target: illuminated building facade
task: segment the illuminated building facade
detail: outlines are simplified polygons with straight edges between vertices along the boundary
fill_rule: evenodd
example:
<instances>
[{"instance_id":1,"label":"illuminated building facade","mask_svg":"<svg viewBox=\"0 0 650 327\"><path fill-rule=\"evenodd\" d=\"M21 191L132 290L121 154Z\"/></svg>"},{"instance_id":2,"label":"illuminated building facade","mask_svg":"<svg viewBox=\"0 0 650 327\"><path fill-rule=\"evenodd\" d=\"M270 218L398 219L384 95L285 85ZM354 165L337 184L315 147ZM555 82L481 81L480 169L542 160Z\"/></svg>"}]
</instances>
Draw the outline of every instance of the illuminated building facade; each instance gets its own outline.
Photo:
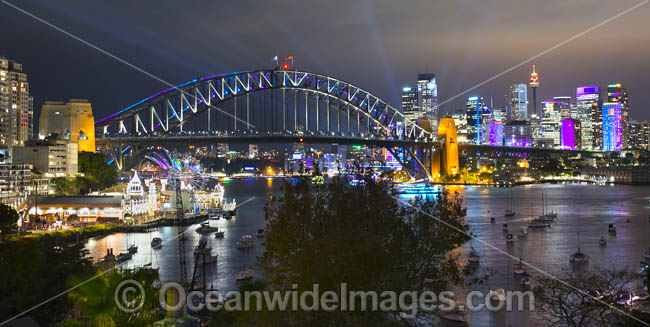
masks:
<instances>
[{"instance_id":1,"label":"illuminated building facade","mask_svg":"<svg viewBox=\"0 0 650 327\"><path fill-rule=\"evenodd\" d=\"M558 97L553 97L553 100L557 102L557 105L562 119L568 118L572 118L571 113L571 111L574 106L572 102L572 97L568 96L556 96Z\"/></svg>"},{"instance_id":2,"label":"illuminated building facade","mask_svg":"<svg viewBox=\"0 0 650 327\"><path fill-rule=\"evenodd\" d=\"M39 121L39 138L46 138L55 135L60 139L78 144L78 151L95 152L95 137L94 118L91 104L86 99L71 99L66 103L55 101L46 101L41 108L41 115Z\"/></svg>"},{"instance_id":3,"label":"illuminated building facade","mask_svg":"<svg viewBox=\"0 0 650 327\"><path fill-rule=\"evenodd\" d=\"M430 122L432 131L436 131L438 124L438 89L435 74L426 73L424 74L418 74L417 89L417 102L421 116L427 118Z\"/></svg>"},{"instance_id":4,"label":"illuminated building facade","mask_svg":"<svg viewBox=\"0 0 650 327\"><path fill-rule=\"evenodd\" d=\"M494 146L502 146L504 143L504 127L503 123L494 121L488 124L486 136L486 144Z\"/></svg>"},{"instance_id":5,"label":"illuminated building facade","mask_svg":"<svg viewBox=\"0 0 650 327\"><path fill-rule=\"evenodd\" d=\"M511 114L510 116L511 120L528 120L528 109L527 90L527 86L523 83L519 84L515 84L510 86L509 91L509 99L511 110Z\"/></svg>"},{"instance_id":6,"label":"illuminated building facade","mask_svg":"<svg viewBox=\"0 0 650 327\"><path fill-rule=\"evenodd\" d=\"M581 122L582 134L582 149L590 149L599 148L602 141L602 121L598 120L603 116L600 110L600 97L599 88L596 84L589 86L584 86L576 88L576 97L577 117Z\"/></svg>"},{"instance_id":7,"label":"illuminated building facade","mask_svg":"<svg viewBox=\"0 0 650 327\"><path fill-rule=\"evenodd\" d=\"M504 125L504 140L505 146L514 147L530 147L532 143L532 135L531 126L528 121L511 121Z\"/></svg>"},{"instance_id":8,"label":"illuminated building facade","mask_svg":"<svg viewBox=\"0 0 650 327\"><path fill-rule=\"evenodd\" d=\"M580 120L567 118L562 120L561 125L561 143L560 147L565 150L581 150L581 135Z\"/></svg>"},{"instance_id":9,"label":"illuminated building facade","mask_svg":"<svg viewBox=\"0 0 650 327\"><path fill-rule=\"evenodd\" d=\"M646 150L650 149L650 122L646 121L631 121L629 124L629 144L631 148L638 149L642 149Z\"/></svg>"},{"instance_id":10,"label":"illuminated building facade","mask_svg":"<svg viewBox=\"0 0 650 327\"><path fill-rule=\"evenodd\" d=\"M457 131L457 139L459 144L467 143L467 115L464 113L461 112L453 114L452 113L451 117L454 121Z\"/></svg>"},{"instance_id":11,"label":"illuminated building facade","mask_svg":"<svg viewBox=\"0 0 650 327\"><path fill-rule=\"evenodd\" d=\"M555 100L551 101L542 101L542 110L543 108L541 123L541 131L542 137L545 141L544 143L552 147L560 147L560 136L561 114L560 109L559 102Z\"/></svg>"},{"instance_id":12,"label":"illuminated building facade","mask_svg":"<svg viewBox=\"0 0 650 327\"><path fill-rule=\"evenodd\" d=\"M16 147L12 148L12 160L15 162L21 162L31 164L36 169L44 173L45 177L66 177L78 174L78 152L76 143L53 139L45 140L31 140L26 142L24 147Z\"/></svg>"},{"instance_id":13,"label":"illuminated building facade","mask_svg":"<svg viewBox=\"0 0 650 327\"><path fill-rule=\"evenodd\" d=\"M482 135L483 107L483 103L482 98L476 97L478 96L469 97L466 103L467 131L467 137L468 143L473 144L480 144L483 139Z\"/></svg>"},{"instance_id":14,"label":"illuminated building facade","mask_svg":"<svg viewBox=\"0 0 650 327\"><path fill-rule=\"evenodd\" d=\"M22 64L0 57L0 144L5 144L11 146L22 146L33 136L33 100L29 93L29 84L27 81L27 74L22 71Z\"/></svg>"},{"instance_id":15,"label":"illuminated building facade","mask_svg":"<svg viewBox=\"0 0 650 327\"><path fill-rule=\"evenodd\" d=\"M540 85L539 78L539 76L535 69L535 65L533 65L533 71L530 76L529 83L529 85L533 92L533 115L536 116L537 114L536 90Z\"/></svg>"},{"instance_id":16,"label":"illuminated building facade","mask_svg":"<svg viewBox=\"0 0 650 327\"><path fill-rule=\"evenodd\" d=\"M603 146L603 150L608 151L619 151L622 147L622 120L621 118L622 104L618 102L607 102L602 104L602 115L603 119L602 124Z\"/></svg>"},{"instance_id":17,"label":"illuminated building facade","mask_svg":"<svg viewBox=\"0 0 650 327\"><path fill-rule=\"evenodd\" d=\"M623 134L622 135L622 147L626 148L630 147L629 136L629 115L628 94L627 89L623 87L620 83L608 85L607 90L607 102L614 103L612 102L617 102L621 104L621 122Z\"/></svg>"},{"instance_id":18,"label":"illuminated building facade","mask_svg":"<svg viewBox=\"0 0 650 327\"><path fill-rule=\"evenodd\" d=\"M419 110L418 104L417 89L413 88L409 86L402 87L401 104L402 102L402 112L405 114L406 118L412 121L417 121L420 115Z\"/></svg>"}]
</instances>

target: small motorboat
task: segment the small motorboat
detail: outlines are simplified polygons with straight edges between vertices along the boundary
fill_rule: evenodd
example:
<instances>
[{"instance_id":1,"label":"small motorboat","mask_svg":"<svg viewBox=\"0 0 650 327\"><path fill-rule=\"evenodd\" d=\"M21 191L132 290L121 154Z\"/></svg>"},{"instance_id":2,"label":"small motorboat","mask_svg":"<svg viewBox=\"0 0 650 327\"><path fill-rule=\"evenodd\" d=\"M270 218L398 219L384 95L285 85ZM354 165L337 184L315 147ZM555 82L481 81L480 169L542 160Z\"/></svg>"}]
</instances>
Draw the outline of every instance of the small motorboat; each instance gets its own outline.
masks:
<instances>
[{"instance_id":1,"label":"small motorboat","mask_svg":"<svg viewBox=\"0 0 650 327\"><path fill-rule=\"evenodd\" d=\"M512 209L507 209L504 214L505 217L510 217L515 216L515 211Z\"/></svg>"},{"instance_id":2,"label":"small motorboat","mask_svg":"<svg viewBox=\"0 0 650 327\"><path fill-rule=\"evenodd\" d=\"M490 223L495 223L496 221L497 220L493 217L490 218Z\"/></svg>"},{"instance_id":3,"label":"small motorboat","mask_svg":"<svg viewBox=\"0 0 650 327\"><path fill-rule=\"evenodd\" d=\"M252 240L252 235L243 235L236 243L236 248L239 249L249 249L253 247L254 245L253 238Z\"/></svg>"},{"instance_id":4,"label":"small motorboat","mask_svg":"<svg viewBox=\"0 0 650 327\"><path fill-rule=\"evenodd\" d=\"M468 262L471 264L479 264L480 260L480 256L479 255L475 250L473 247L472 249L468 256Z\"/></svg>"},{"instance_id":5,"label":"small motorboat","mask_svg":"<svg viewBox=\"0 0 650 327\"><path fill-rule=\"evenodd\" d=\"M266 232L265 229L258 229L256 235L256 236L261 238L266 236Z\"/></svg>"},{"instance_id":6,"label":"small motorboat","mask_svg":"<svg viewBox=\"0 0 650 327\"><path fill-rule=\"evenodd\" d=\"M526 267L523 263L521 257L519 263L515 264L513 268L513 273L518 275L520 274L524 274L526 271Z\"/></svg>"},{"instance_id":7,"label":"small motorboat","mask_svg":"<svg viewBox=\"0 0 650 327\"><path fill-rule=\"evenodd\" d=\"M468 311L464 310L460 310L462 305L457 304L449 310L439 310L438 316L442 319L450 322L454 324L454 325L459 324L466 324L469 320Z\"/></svg>"},{"instance_id":8,"label":"small motorboat","mask_svg":"<svg viewBox=\"0 0 650 327\"><path fill-rule=\"evenodd\" d=\"M237 281L244 281L242 280L252 279L254 276L254 269L250 268L245 268L245 269L235 272L234 277L236 282Z\"/></svg>"},{"instance_id":9,"label":"small motorboat","mask_svg":"<svg viewBox=\"0 0 650 327\"><path fill-rule=\"evenodd\" d=\"M196 232L200 234L207 234L211 233L216 232L219 230L217 229L219 228L210 226L209 223L202 223L201 226L196 229Z\"/></svg>"},{"instance_id":10,"label":"small motorboat","mask_svg":"<svg viewBox=\"0 0 650 327\"><path fill-rule=\"evenodd\" d=\"M609 224L608 229L608 233L612 235L616 235L617 233L615 225L612 223L613 224Z\"/></svg>"},{"instance_id":11,"label":"small motorboat","mask_svg":"<svg viewBox=\"0 0 650 327\"><path fill-rule=\"evenodd\" d=\"M502 227L503 231L508 231L509 229L509 227L507 223L504 223Z\"/></svg>"},{"instance_id":12,"label":"small motorboat","mask_svg":"<svg viewBox=\"0 0 650 327\"><path fill-rule=\"evenodd\" d=\"M547 222L538 218L534 218L528 226L530 228L548 228L551 226Z\"/></svg>"},{"instance_id":13,"label":"small motorboat","mask_svg":"<svg viewBox=\"0 0 650 327\"><path fill-rule=\"evenodd\" d=\"M514 242L513 234L510 233L506 235L506 243L510 243Z\"/></svg>"},{"instance_id":14,"label":"small motorboat","mask_svg":"<svg viewBox=\"0 0 650 327\"><path fill-rule=\"evenodd\" d=\"M158 237L156 237L152 239L151 243L151 247L154 249L160 249L162 246L162 239Z\"/></svg>"},{"instance_id":15,"label":"small motorboat","mask_svg":"<svg viewBox=\"0 0 650 327\"><path fill-rule=\"evenodd\" d=\"M124 252L120 253L116 258L118 263L119 262L123 262L132 259L132 254L127 251L128 252Z\"/></svg>"},{"instance_id":16,"label":"small motorboat","mask_svg":"<svg viewBox=\"0 0 650 327\"><path fill-rule=\"evenodd\" d=\"M488 297L491 301L496 302L505 302L507 299L505 290L502 288L499 288L495 289L491 289L488 293Z\"/></svg>"},{"instance_id":17,"label":"small motorboat","mask_svg":"<svg viewBox=\"0 0 650 327\"><path fill-rule=\"evenodd\" d=\"M214 235L215 235L215 238L223 238L224 236L224 231L216 231Z\"/></svg>"},{"instance_id":18,"label":"small motorboat","mask_svg":"<svg viewBox=\"0 0 650 327\"><path fill-rule=\"evenodd\" d=\"M525 286L527 286L531 284L531 279L529 274L525 272L524 272L520 281L520 285Z\"/></svg>"},{"instance_id":19,"label":"small motorboat","mask_svg":"<svg viewBox=\"0 0 650 327\"><path fill-rule=\"evenodd\" d=\"M604 235L602 235L600 240L599 241L599 245L601 246L605 246L607 244L606 237L605 239Z\"/></svg>"},{"instance_id":20,"label":"small motorboat","mask_svg":"<svg viewBox=\"0 0 650 327\"><path fill-rule=\"evenodd\" d=\"M127 251L132 254L137 253L138 249L138 248L139 247L134 244L128 247Z\"/></svg>"},{"instance_id":21,"label":"small motorboat","mask_svg":"<svg viewBox=\"0 0 650 327\"><path fill-rule=\"evenodd\" d=\"M518 238L523 238L527 237L528 232L526 228L522 228L518 234L517 235Z\"/></svg>"},{"instance_id":22,"label":"small motorboat","mask_svg":"<svg viewBox=\"0 0 650 327\"><path fill-rule=\"evenodd\" d=\"M571 254L570 258L570 262L573 263L585 263L589 261L589 256L588 256L580 251L580 248L578 248L578 249L575 253Z\"/></svg>"}]
</instances>

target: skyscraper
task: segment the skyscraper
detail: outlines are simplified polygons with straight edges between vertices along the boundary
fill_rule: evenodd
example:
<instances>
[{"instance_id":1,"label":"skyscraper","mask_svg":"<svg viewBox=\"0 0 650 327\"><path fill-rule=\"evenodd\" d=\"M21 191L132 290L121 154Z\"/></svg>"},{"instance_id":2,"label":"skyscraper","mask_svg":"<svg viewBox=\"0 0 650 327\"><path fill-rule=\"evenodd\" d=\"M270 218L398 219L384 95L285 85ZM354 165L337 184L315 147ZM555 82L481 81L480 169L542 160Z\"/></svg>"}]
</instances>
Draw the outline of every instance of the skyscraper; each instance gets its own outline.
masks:
<instances>
[{"instance_id":1,"label":"skyscraper","mask_svg":"<svg viewBox=\"0 0 650 327\"><path fill-rule=\"evenodd\" d=\"M607 102L602 104L602 124L603 146L603 150L608 151L617 151L621 150L622 144L622 121L621 116L622 108L622 104L618 102Z\"/></svg>"},{"instance_id":2,"label":"skyscraper","mask_svg":"<svg viewBox=\"0 0 650 327\"><path fill-rule=\"evenodd\" d=\"M554 99L552 100L556 101L559 109L561 118L563 119L567 118L571 118L571 110L573 106L572 101L572 97L568 96L557 96L552 98Z\"/></svg>"},{"instance_id":3,"label":"skyscraper","mask_svg":"<svg viewBox=\"0 0 650 327\"><path fill-rule=\"evenodd\" d=\"M545 141L548 146L556 147L560 147L560 132L561 118L559 102L555 100L551 101L543 101L542 103L543 109L541 123L542 137Z\"/></svg>"},{"instance_id":4,"label":"skyscraper","mask_svg":"<svg viewBox=\"0 0 650 327\"><path fill-rule=\"evenodd\" d=\"M437 130L438 122L438 89L435 74L426 73L424 74L418 74L417 89L417 103L422 116L427 118L430 122L433 131Z\"/></svg>"},{"instance_id":5,"label":"skyscraper","mask_svg":"<svg viewBox=\"0 0 650 327\"><path fill-rule=\"evenodd\" d=\"M622 147L627 148L630 146L629 141L629 115L628 94L627 89L622 87L620 83L608 85L607 90L607 102L617 102L621 104L621 121L623 134L622 135Z\"/></svg>"},{"instance_id":6,"label":"skyscraper","mask_svg":"<svg viewBox=\"0 0 650 327\"><path fill-rule=\"evenodd\" d=\"M561 148L567 150L581 150L581 135L580 120L567 118L562 120L561 125Z\"/></svg>"},{"instance_id":7,"label":"skyscraper","mask_svg":"<svg viewBox=\"0 0 650 327\"><path fill-rule=\"evenodd\" d=\"M602 122L597 120L602 117L602 113L597 113L600 109L600 97L599 88L596 84L589 86L584 86L576 88L576 97L577 117L581 122L582 149L588 149L599 148L602 142Z\"/></svg>"},{"instance_id":8,"label":"skyscraper","mask_svg":"<svg viewBox=\"0 0 650 327\"><path fill-rule=\"evenodd\" d=\"M535 69L535 65L533 65L533 71L530 76L529 85L532 88L533 92L533 115L537 115L536 89L540 85L539 81L539 77Z\"/></svg>"},{"instance_id":9,"label":"skyscraper","mask_svg":"<svg viewBox=\"0 0 650 327\"><path fill-rule=\"evenodd\" d=\"M483 103L482 99L477 96L469 97L466 103L467 133L467 139L468 143L475 144L481 144L482 138L482 121L483 116L482 112Z\"/></svg>"},{"instance_id":10,"label":"skyscraper","mask_svg":"<svg viewBox=\"0 0 650 327\"><path fill-rule=\"evenodd\" d=\"M408 86L402 87L402 94L401 98L402 106L402 110L407 119L411 120L414 122L418 120L419 116L418 98L417 94L417 90Z\"/></svg>"},{"instance_id":11,"label":"skyscraper","mask_svg":"<svg viewBox=\"0 0 650 327\"><path fill-rule=\"evenodd\" d=\"M526 84L522 83L511 85L509 91L509 99L511 110L511 120L527 120L528 116L528 111L527 88Z\"/></svg>"},{"instance_id":12,"label":"skyscraper","mask_svg":"<svg viewBox=\"0 0 650 327\"><path fill-rule=\"evenodd\" d=\"M27 74L23 72L21 64L0 56L0 144L5 144L11 146L22 146L33 135L33 100L29 94L29 85L27 81Z\"/></svg>"}]
</instances>

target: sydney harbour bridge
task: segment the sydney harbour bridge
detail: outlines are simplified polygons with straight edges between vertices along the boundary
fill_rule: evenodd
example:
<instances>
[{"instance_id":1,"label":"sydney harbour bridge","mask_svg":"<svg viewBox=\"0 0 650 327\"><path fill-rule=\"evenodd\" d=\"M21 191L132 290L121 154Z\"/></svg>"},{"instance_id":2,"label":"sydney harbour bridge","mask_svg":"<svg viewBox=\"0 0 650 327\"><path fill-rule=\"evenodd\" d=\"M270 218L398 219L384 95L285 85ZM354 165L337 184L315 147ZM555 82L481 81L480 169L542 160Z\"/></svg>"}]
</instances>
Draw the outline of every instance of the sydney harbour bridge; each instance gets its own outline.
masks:
<instances>
[{"instance_id":1,"label":"sydney harbour bridge","mask_svg":"<svg viewBox=\"0 0 650 327\"><path fill-rule=\"evenodd\" d=\"M329 144L361 144L384 147L394 156L407 171L430 178L435 173L458 173L458 146L452 119L441 120L439 131L434 131L409 119L399 110L363 88L333 77L309 72L276 69L228 73L198 78L157 93L113 114L95 122L97 148L107 153L110 163L121 169L125 168L125 161L153 146L180 146L225 143L294 143L299 142ZM498 156L527 157L539 150L528 148L518 148L460 145L461 150ZM544 152L561 150L542 149Z\"/></svg>"}]
</instances>

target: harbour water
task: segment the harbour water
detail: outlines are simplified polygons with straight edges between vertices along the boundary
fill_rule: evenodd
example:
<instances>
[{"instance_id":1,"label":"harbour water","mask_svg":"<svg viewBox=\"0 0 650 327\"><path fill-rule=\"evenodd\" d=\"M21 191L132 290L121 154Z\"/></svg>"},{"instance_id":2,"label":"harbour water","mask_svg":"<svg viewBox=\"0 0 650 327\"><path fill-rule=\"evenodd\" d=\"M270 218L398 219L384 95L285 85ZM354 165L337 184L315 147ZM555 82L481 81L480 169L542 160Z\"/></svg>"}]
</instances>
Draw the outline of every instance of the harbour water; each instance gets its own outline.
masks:
<instances>
[{"instance_id":1,"label":"harbour water","mask_svg":"<svg viewBox=\"0 0 650 327\"><path fill-rule=\"evenodd\" d=\"M466 220L472 232L482 241L525 261L553 275L570 270L569 256L577 250L579 232L582 251L591 257L584 269L626 268L636 270L650 242L649 202L650 186L590 185L582 184L556 185L546 184L501 188L475 187L450 187L450 191L457 191L463 196L467 212ZM237 289L233 274L244 267L254 266L257 257L263 253L262 239L255 236L256 230L265 226L263 207L271 195L279 195L283 181L279 179L245 179L232 181L224 186L226 199L236 198L239 205L236 218L229 220L222 219L209 222L225 232L224 239L215 239L213 235L207 237L213 254L218 254L218 262L209 267L207 285L222 291ZM188 228L183 254L187 263L187 274L190 279L194 265L193 250L201 236L194 231L198 225L183 227L162 227L150 233L115 234L88 242L87 247L95 258L103 257L107 248L113 248L115 253L126 250L127 244L137 244L139 249L132 259L122 264L126 268L139 267L150 263L153 268L158 268L162 281L178 281L180 277L177 228ZM481 257L477 276L490 271L494 272L486 283L469 287L473 290L487 291L494 288L503 288L507 290L522 290L518 280L511 271L516 261L482 242L472 241L459 251L466 255L472 245ZM471 326L545 325L535 312L470 313ZM529 229L528 237L506 244L506 234L502 229L502 224L507 222L514 236L522 228L526 228L531 217L543 213L542 193L547 207L558 213L558 218L549 229ZM236 249L235 242L245 234L252 234L256 245L251 252ZM151 250L150 242L153 237L163 238L163 247L158 250ZM503 217L511 200L516 213L515 217ZM607 225L614 222L618 232L616 236L608 235ZM597 243L603 234L608 240L604 248ZM529 267L533 281L542 274ZM496 223L490 223L490 217L496 217Z\"/></svg>"}]
</instances>

